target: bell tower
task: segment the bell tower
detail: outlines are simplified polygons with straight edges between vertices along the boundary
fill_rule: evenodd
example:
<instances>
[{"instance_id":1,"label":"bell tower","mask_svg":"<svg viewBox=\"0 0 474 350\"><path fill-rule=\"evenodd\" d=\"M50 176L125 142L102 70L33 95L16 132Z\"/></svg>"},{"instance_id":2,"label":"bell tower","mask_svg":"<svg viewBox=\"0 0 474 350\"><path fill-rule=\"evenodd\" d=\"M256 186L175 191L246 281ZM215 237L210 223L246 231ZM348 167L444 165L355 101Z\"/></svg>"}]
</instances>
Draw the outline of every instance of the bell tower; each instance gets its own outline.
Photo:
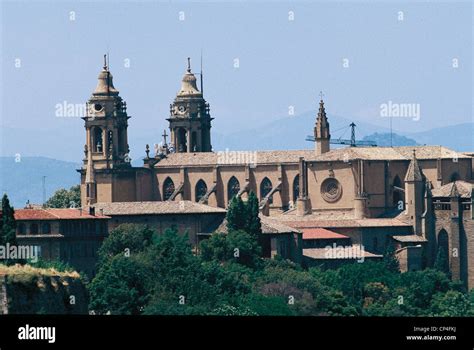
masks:
<instances>
[{"instance_id":1,"label":"bell tower","mask_svg":"<svg viewBox=\"0 0 474 350\"><path fill-rule=\"evenodd\" d=\"M170 107L170 117L168 118L170 131L171 143L174 152L212 152L210 129L211 125L210 107L203 97L203 92L199 90L196 83L196 77L191 71L190 58L188 58L188 64L186 72L183 77L181 87L176 97ZM202 91L202 71L201 73L201 89Z\"/></svg>"},{"instance_id":2,"label":"bell tower","mask_svg":"<svg viewBox=\"0 0 474 350\"><path fill-rule=\"evenodd\" d=\"M119 96L119 91L113 86L113 77L109 69L106 55L104 55L104 66L98 77L98 82L95 89L87 103L86 110L86 114L83 118L85 122L86 136L84 165L92 166L95 169L110 169L115 168L130 167L130 163L127 130L129 117L127 114L126 102Z\"/></svg>"},{"instance_id":3,"label":"bell tower","mask_svg":"<svg viewBox=\"0 0 474 350\"><path fill-rule=\"evenodd\" d=\"M329 123L327 119L323 98L323 94L321 91L320 95L321 99L319 105L319 110L317 115L316 124L314 128L315 148L316 154L319 155L330 151L330 134Z\"/></svg>"}]
</instances>

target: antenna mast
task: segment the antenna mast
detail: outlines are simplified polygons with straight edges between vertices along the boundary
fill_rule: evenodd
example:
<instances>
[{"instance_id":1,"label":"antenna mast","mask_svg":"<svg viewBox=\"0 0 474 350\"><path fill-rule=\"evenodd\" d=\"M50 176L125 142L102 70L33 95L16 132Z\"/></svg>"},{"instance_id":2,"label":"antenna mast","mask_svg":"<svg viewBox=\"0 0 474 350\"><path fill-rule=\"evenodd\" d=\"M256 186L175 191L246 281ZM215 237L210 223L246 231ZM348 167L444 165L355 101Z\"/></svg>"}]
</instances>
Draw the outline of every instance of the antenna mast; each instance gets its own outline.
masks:
<instances>
[{"instance_id":1,"label":"antenna mast","mask_svg":"<svg viewBox=\"0 0 474 350\"><path fill-rule=\"evenodd\" d=\"M45 186L46 176L42 176L42 195L43 207L47 206L46 205L46 188Z\"/></svg>"},{"instance_id":2,"label":"antenna mast","mask_svg":"<svg viewBox=\"0 0 474 350\"><path fill-rule=\"evenodd\" d=\"M200 60L201 58L200 65L200 86L202 95L204 95L203 88L203 61L202 48L201 51L201 55Z\"/></svg>"}]
</instances>

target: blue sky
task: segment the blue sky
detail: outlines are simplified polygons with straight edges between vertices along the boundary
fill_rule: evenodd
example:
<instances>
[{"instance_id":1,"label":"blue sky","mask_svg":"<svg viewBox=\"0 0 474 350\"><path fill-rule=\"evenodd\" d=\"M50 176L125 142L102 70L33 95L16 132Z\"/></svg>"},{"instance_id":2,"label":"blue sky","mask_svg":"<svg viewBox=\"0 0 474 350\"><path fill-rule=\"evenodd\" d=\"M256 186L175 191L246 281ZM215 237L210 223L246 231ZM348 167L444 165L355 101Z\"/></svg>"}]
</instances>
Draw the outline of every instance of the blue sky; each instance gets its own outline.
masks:
<instances>
[{"instance_id":1,"label":"blue sky","mask_svg":"<svg viewBox=\"0 0 474 350\"><path fill-rule=\"evenodd\" d=\"M114 2L102 1L80 2L52 2L4 1L2 5L1 36L2 41L1 112L2 130L40 130L37 143L47 143L54 147L55 133L73 133L85 136L82 119L74 118L64 120L55 116L55 105L63 102L84 103L94 89L104 53L108 51L115 85L126 102L131 116L129 132L132 139L142 133L155 134L158 141L165 126L170 104L179 88L187 57L191 56L193 69L198 71L200 51L204 53L205 96L210 104L214 131L223 134L264 124L288 116L289 107L293 105L296 115L317 108L319 91L324 90L327 112L386 127L389 120L380 116L380 105L387 102L420 104L421 119L400 118L393 121L394 128L403 131L417 131L472 121L472 73L472 7L471 3L345 2L208 2ZM82 142L71 160L80 161ZM294 20L289 22L289 11L294 11ZM453 67L453 58L459 60L458 68ZM17 59L21 59L21 67L14 67ZM399 11L403 12L404 21L399 21ZM239 68L234 67L234 59L239 59ZM184 12L184 20L180 20L180 11ZM72 10L76 20L70 20ZM124 67L127 59L131 67Z\"/></svg>"}]
</instances>

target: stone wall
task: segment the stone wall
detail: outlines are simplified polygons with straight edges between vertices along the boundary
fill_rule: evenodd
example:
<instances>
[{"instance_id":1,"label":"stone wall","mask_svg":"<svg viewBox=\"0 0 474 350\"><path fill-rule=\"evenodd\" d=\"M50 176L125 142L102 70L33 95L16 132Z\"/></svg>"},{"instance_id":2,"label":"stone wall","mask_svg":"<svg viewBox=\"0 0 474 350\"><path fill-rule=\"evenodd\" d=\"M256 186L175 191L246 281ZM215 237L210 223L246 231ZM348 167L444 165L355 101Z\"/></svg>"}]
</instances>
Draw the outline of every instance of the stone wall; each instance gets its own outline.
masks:
<instances>
[{"instance_id":1,"label":"stone wall","mask_svg":"<svg viewBox=\"0 0 474 350\"><path fill-rule=\"evenodd\" d=\"M20 267L18 266L6 268L0 265L0 269L5 270L0 272L0 314L88 314L88 298L85 286L77 273L73 272L69 273L63 273L48 269L37 269L29 267Z\"/></svg>"}]
</instances>

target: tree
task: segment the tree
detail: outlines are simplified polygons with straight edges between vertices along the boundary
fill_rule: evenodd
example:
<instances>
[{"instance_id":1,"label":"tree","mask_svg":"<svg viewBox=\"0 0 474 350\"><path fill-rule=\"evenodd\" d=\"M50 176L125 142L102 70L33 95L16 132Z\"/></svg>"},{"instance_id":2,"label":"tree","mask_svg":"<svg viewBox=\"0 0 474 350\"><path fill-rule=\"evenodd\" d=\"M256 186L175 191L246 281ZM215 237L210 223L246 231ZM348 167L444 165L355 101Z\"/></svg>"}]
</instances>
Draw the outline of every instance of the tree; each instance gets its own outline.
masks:
<instances>
[{"instance_id":1,"label":"tree","mask_svg":"<svg viewBox=\"0 0 474 350\"><path fill-rule=\"evenodd\" d=\"M112 257L119 254L126 255L136 254L143 251L147 247L151 245L154 233L155 232L145 225L123 224L112 230L102 244L98 252L99 260L99 264L101 264Z\"/></svg>"},{"instance_id":2,"label":"tree","mask_svg":"<svg viewBox=\"0 0 474 350\"><path fill-rule=\"evenodd\" d=\"M72 186L69 190L63 189L58 190L49 198L45 204L46 207L55 208L60 208L81 207L80 185L75 185L77 186Z\"/></svg>"},{"instance_id":3,"label":"tree","mask_svg":"<svg viewBox=\"0 0 474 350\"><path fill-rule=\"evenodd\" d=\"M16 222L14 216L14 208L10 204L7 194L4 194L2 198L2 220L0 229L0 245L5 245L8 243L11 245L16 245Z\"/></svg>"},{"instance_id":4,"label":"tree","mask_svg":"<svg viewBox=\"0 0 474 350\"><path fill-rule=\"evenodd\" d=\"M236 262L245 266L253 268L259 267L261 261L260 257L261 253L261 249L256 239L247 233L241 230L232 230L227 234L215 233L208 239L201 243L201 258L206 261L232 262Z\"/></svg>"},{"instance_id":5,"label":"tree","mask_svg":"<svg viewBox=\"0 0 474 350\"><path fill-rule=\"evenodd\" d=\"M395 255L395 250L393 246L389 244L384 254L383 259L384 264L388 271L394 272L396 273L400 272L400 267L399 262Z\"/></svg>"},{"instance_id":6,"label":"tree","mask_svg":"<svg viewBox=\"0 0 474 350\"><path fill-rule=\"evenodd\" d=\"M229 205L226 217L227 221L227 226L229 230L245 230L247 222L246 207L242 200L239 196L234 196L231 201Z\"/></svg>"},{"instance_id":7,"label":"tree","mask_svg":"<svg viewBox=\"0 0 474 350\"><path fill-rule=\"evenodd\" d=\"M261 226L261 221L259 215L259 203L257 197L252 190L249 195L248 200L246 204L247 213L246 214L246 221L247 221L245 229L250 234L257 237L262 233Z\"/></svg>"},{"instance_id":8,"label":"tree","mask_svg":"<svg viewBox=\"0 0 474 350\"><path fill-rule=\"evenodd\" d=\"M138 256L132 256L116 255L102 265L97 274L88 287L90 294L90 300L89 309L99 314L105 314L109 312L112 314L127 314L134 315L141 314L151 295L151 289L149 282L153 277L150 273L150 267L145 264Z\"/></svg>"},{"instance_id":9,"label":"tree","mask_svg":"<svg viewBox=\"0 0 474 350\"><path fill-rule=\"evenodd\" d=\"M468 297L464 294L458 291L450 290L445 293L438 293L433 296L432 307L432 315L439 317L454 317L452 316L461 317L472 316L472 306L470 301Z\"/></svg>"},{"instance_id":10,"label":"tree","mask_svg":"<svg viewBox=\"0 0 474 350\"><path fill-rule=\"evenodd\" d=\"M434 268L439 271L443 272L449 276L450 274L448 257L446 255L445 251L441 246L438 251L434 265Z\"/></svg>"}]
</instances>

